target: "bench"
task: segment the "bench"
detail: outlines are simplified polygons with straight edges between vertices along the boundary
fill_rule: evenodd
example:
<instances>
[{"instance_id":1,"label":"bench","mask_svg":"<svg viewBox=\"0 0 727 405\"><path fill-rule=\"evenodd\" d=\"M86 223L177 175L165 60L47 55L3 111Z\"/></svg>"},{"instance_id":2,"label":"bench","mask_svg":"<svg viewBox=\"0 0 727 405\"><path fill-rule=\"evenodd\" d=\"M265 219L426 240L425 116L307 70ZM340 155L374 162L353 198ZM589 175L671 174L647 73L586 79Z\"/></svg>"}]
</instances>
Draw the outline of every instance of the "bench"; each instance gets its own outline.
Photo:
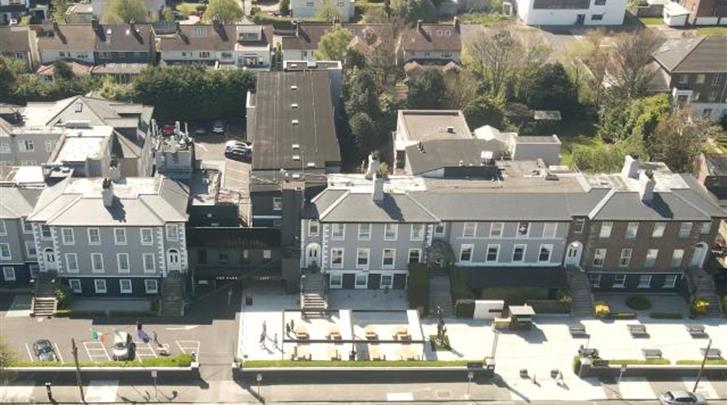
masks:
<instances>
[{"instance_id":1,"label":"bench","mask_svg":"<svg viewBox=\"0 0 727 405\"><path fill-rule=\"evenodd\" d=\"M706 335L705 329L705 325L686 325L686 328L689 334L693 337L702 336Z\"/></svg>"},{"instance_id":2,"label":"bench","mask_svg":"<svg viewBox=\"0 0 727 405\"><path fill-rule=\"evenodd\" d=\"M709 360L717 360L722 359L722 357L721 350L719 349L714 348L710 348L708 352L706 348L701 348L701 352L703 356L704 356L706 352L706 358Z\"/></svg>"},{"instance_id":3,"label":"bench","mask_svg":"<svg viewBox=\"0 0 727 405\"><path fill-rule=\"evenodd\" d=\"M628 329L630 333L633 337L647 337L648 333L645 326L640 324L635 324L633 325L627 325Z\"/></svg>"},{"instance_id":4,"label":"bench","mask_svg":"<svg viewBox=\"0 0 727 405\"><path fill-rule=\"evenodd\" d=\"M587 335L585 326L581 324L577 324L573 325L568 326L571 336L583 336Z\"/></svg>"},{"instance_id":5,"label":"bench","mask_svg":"<svg viewBox=\"0 0 727 405\"><path fill-rule=\"evenodd\" d=\"M642 349L642 353L645 359L649 360L650 359L662 359L662 351L658 349Z\"/></svg>"}]
</instances>

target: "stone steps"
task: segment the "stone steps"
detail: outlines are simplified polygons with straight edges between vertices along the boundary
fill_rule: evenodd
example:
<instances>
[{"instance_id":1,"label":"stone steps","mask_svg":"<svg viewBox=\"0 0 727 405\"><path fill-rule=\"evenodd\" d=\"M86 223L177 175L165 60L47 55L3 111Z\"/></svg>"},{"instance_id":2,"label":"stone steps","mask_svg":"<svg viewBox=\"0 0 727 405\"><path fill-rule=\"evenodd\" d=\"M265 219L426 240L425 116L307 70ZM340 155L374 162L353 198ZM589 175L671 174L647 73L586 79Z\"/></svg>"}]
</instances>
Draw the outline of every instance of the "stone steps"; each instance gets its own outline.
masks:
<instances>
[{"instance_id":1,"label":"stone steps","mask_svg":"<svg viewBox=\"0 0 727 405\"><path fill-rule=\"evenodd\" d=\"M576 269L567 269L567 279L572 299L570 307L571 315L584 317L593 315L593 297L590 288L590 284L587 274Z\"/></svg>"},{"instance_id":2,"label":"stone steps","mask_svg":"<svg viewBox=\"0 0 727 405\"><path fill-rule=\"evenodd\" d=\"M436 316L438 308L441 309L442 317L450 317L454 316L454 309L452 303L450 281L448 275L434 275L430 274L429 283L430 283L429 302L429 311L431 316Z\"/></svg>"},{"instance_id":3,"label":"stone steps","mask_svg":"<svg viewBox=\"0 0 727 405\"><path fill-rule=\"evenodd\" d=\"M33 297L32 312L33 316L40 317L50 317L54 315L57 308L57 301L55 298L45 297Z\"/></svg>"}]
</instances>

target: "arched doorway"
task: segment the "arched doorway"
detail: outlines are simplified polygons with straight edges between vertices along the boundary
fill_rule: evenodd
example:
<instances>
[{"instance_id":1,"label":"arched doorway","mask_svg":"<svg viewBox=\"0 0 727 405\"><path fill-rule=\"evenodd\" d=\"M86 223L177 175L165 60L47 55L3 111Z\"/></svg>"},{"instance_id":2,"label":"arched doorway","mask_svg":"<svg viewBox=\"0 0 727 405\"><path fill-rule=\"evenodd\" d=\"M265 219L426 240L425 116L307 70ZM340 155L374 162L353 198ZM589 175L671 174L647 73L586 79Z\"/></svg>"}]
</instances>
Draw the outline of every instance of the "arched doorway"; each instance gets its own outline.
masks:
<instances>
[{"instance_id":1,"label":"arched doorway","mask_svg":"<svg viewBox=\"0 0 727 405\"><path fill-rule=\"evenodd\" d=\"M178 270L180 269L179 262L179 254L178 250L174 249L170 249L167 253L167 270L173 271L174 270Z\"/></svg>"},{"instance_id":2,"label":"arched doorway","mask_svg":"<svg viewBox=\"0 0 727 405\"><path fill-rule=\"evenodd\" d=\"M576 241L570 244L567 249L566 252L564 263L567 266L578 266L580 263L583 247L582 242Z\"/></svg>"},{"instance_id":3,"label":"arched doorway","mask_svg":"<svg viewBox=\"0 0 727 405\"><path fill-rule=\"evenodd\" d=\"M46 270L56 270L57 266L55 254L53 249L51 248L46 248L43 252L44 259L46 266Z\"/></svg>"},{"instance_id":4,"label":"arched doorway","mask_svg":"<svg viewBox=\"0 0 727 405\"><path fill-rule=\"evenodd\" d=\"M313 266L320 267L320 245L317 243L311 243L306 246L305 263L305 267L309 267Z\"/></svg>"},{"instance_id":5,"label":"arched doorway","mask_svg":"<svg viewBox=\"0 0 727 405\"><path fill-rule=\"evenodd\" d=\"M690 267L697 268L702 268L705 260L708 248L707 243L701 242L695 246L694 251L692 257L690 261Z\"/></svg>"}]
</instances>

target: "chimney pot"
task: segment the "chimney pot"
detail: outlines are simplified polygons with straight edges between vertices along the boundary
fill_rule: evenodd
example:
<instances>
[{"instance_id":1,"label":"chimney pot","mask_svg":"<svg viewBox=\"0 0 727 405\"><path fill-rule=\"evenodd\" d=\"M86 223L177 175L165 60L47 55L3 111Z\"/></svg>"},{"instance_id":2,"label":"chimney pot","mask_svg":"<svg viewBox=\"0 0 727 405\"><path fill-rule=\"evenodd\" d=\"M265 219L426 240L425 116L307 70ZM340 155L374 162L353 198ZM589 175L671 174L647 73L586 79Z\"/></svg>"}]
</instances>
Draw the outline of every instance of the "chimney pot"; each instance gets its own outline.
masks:
<instances>
[{"instance_id":1,"label":"chimney pot","mask_svg":"<svg viewBox=\"0 0 727 405\"><path fill-rule=\"evenodd\" d=\"M417 30L421 31L422 29L423 20L419 19L418 21L417 19Z\"/></svg>"},{"instance_id":2,"label":"chimney pot","mask_svg":"<svg viewBox=\"0 0 727 405\"><path fill-rule=\"evenodd\" d=\"M114 194L113 193L113 184L110 178L104 178L102 182L102 198L104 206L108 208L112 206Z\"/></svg>"},{"instance_id":3,"label":"chimney pot","mask_svg":"<svg viewBox=\"0 0 727 405\"><path fill-rule=\"evenodd\" d=\"M379 173L373 173L373 188L372 197L373 201L378 202L382 201L384 197L384 179L377 174Z\"/></svg>"}]
</instances>

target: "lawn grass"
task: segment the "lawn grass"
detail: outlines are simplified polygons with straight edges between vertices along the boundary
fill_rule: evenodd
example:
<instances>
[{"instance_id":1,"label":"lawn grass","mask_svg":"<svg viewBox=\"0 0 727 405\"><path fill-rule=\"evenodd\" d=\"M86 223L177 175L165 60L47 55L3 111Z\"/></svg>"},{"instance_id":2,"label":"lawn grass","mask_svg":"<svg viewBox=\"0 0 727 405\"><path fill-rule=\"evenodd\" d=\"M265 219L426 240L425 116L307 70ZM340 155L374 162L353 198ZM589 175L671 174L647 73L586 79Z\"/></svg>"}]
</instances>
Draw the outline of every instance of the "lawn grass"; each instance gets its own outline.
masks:
<instances>
[{"instance_id":1,"label":"lawn grass","mask_svg":"<svg viewBox=\"0 0 727 405\"><path fill-rule=\"evenodd\" d=\"M659 25L663 24L663 18L661 17L640 17L639 20L642 24L647 25Z\"/></svg>"},{"instance_id":2,"label":"lawn grass","mask_svg":"<svg viewBox=\"0 0 727 405\"><path fill-rule=\"evenodd\" d=\"M461 16L462 22L468 24L478 24L487 27L495 25L502 22L512 20L512 18L504 15L492 13L472 13L470 14L466 14Z\"/></svg>"},{"instance_id":3,"label":"lawn grass","mask_svg":"<svg viewBox=\"0 0 727 405\"><path fill-rule=\"evenodd\" d=\"M598 366L603 366L626 365L668 365L672 362L668 359L610 359L608 360L597 360L593 363L597 363Z\"/></svg>"},{"instance_id":4,"label":"lawn grass","mask_svg":"<svg viewBox=\"0 0 727 405\"><path fill-rule=\"evenodd\" d=\"M695 360L697 359L693 360L677 360L676 363L678 365L701 365L702 361L701 359ZM727 365L727 359L717 359L713 360L707 360L705 364L708 365Z\"/></svg>"},{"instance_id":5,"label":"lawn grass","mask_svg":"<svg viewBox=\"0 0 727 405\"><path fill-rule=\"evenodd\" d=\"M105 361L101 362L83 361L79 362L81 367L189 367L192 362L192 358L190 354L180 354L175 356L152 358L143 358L141 362L137 360L125 361ZM75 365L71 362L64 363L58 362L30 361L14 361L9 365L12 367L70 367Z\"/></svg>"},{"instance_id":6,"label":"lawn grass","mask_svg":"<svg viewBox=\"0 0 727 405\"><path fill-rule=\"evenodd\" d=\"M712 27L701 27L697 28L697 32L701 35L710 36L727 36L727 27L722 27L714 26Z\"/></svg>"},{"instance_id":7,"label":"lawn grass","mask_svg":"<svg viewBox=\"0 0 727 405\"><path fill-rule=\"evenodd\" d=\"M449 361L319 361L321 360L309 361L277 360L248 360L243 362L243 368L262 368L285 367L299 367L303 368L310 367L461 367L465 367L469 361L465 360Z\"/></svg>"}]
</instances>

